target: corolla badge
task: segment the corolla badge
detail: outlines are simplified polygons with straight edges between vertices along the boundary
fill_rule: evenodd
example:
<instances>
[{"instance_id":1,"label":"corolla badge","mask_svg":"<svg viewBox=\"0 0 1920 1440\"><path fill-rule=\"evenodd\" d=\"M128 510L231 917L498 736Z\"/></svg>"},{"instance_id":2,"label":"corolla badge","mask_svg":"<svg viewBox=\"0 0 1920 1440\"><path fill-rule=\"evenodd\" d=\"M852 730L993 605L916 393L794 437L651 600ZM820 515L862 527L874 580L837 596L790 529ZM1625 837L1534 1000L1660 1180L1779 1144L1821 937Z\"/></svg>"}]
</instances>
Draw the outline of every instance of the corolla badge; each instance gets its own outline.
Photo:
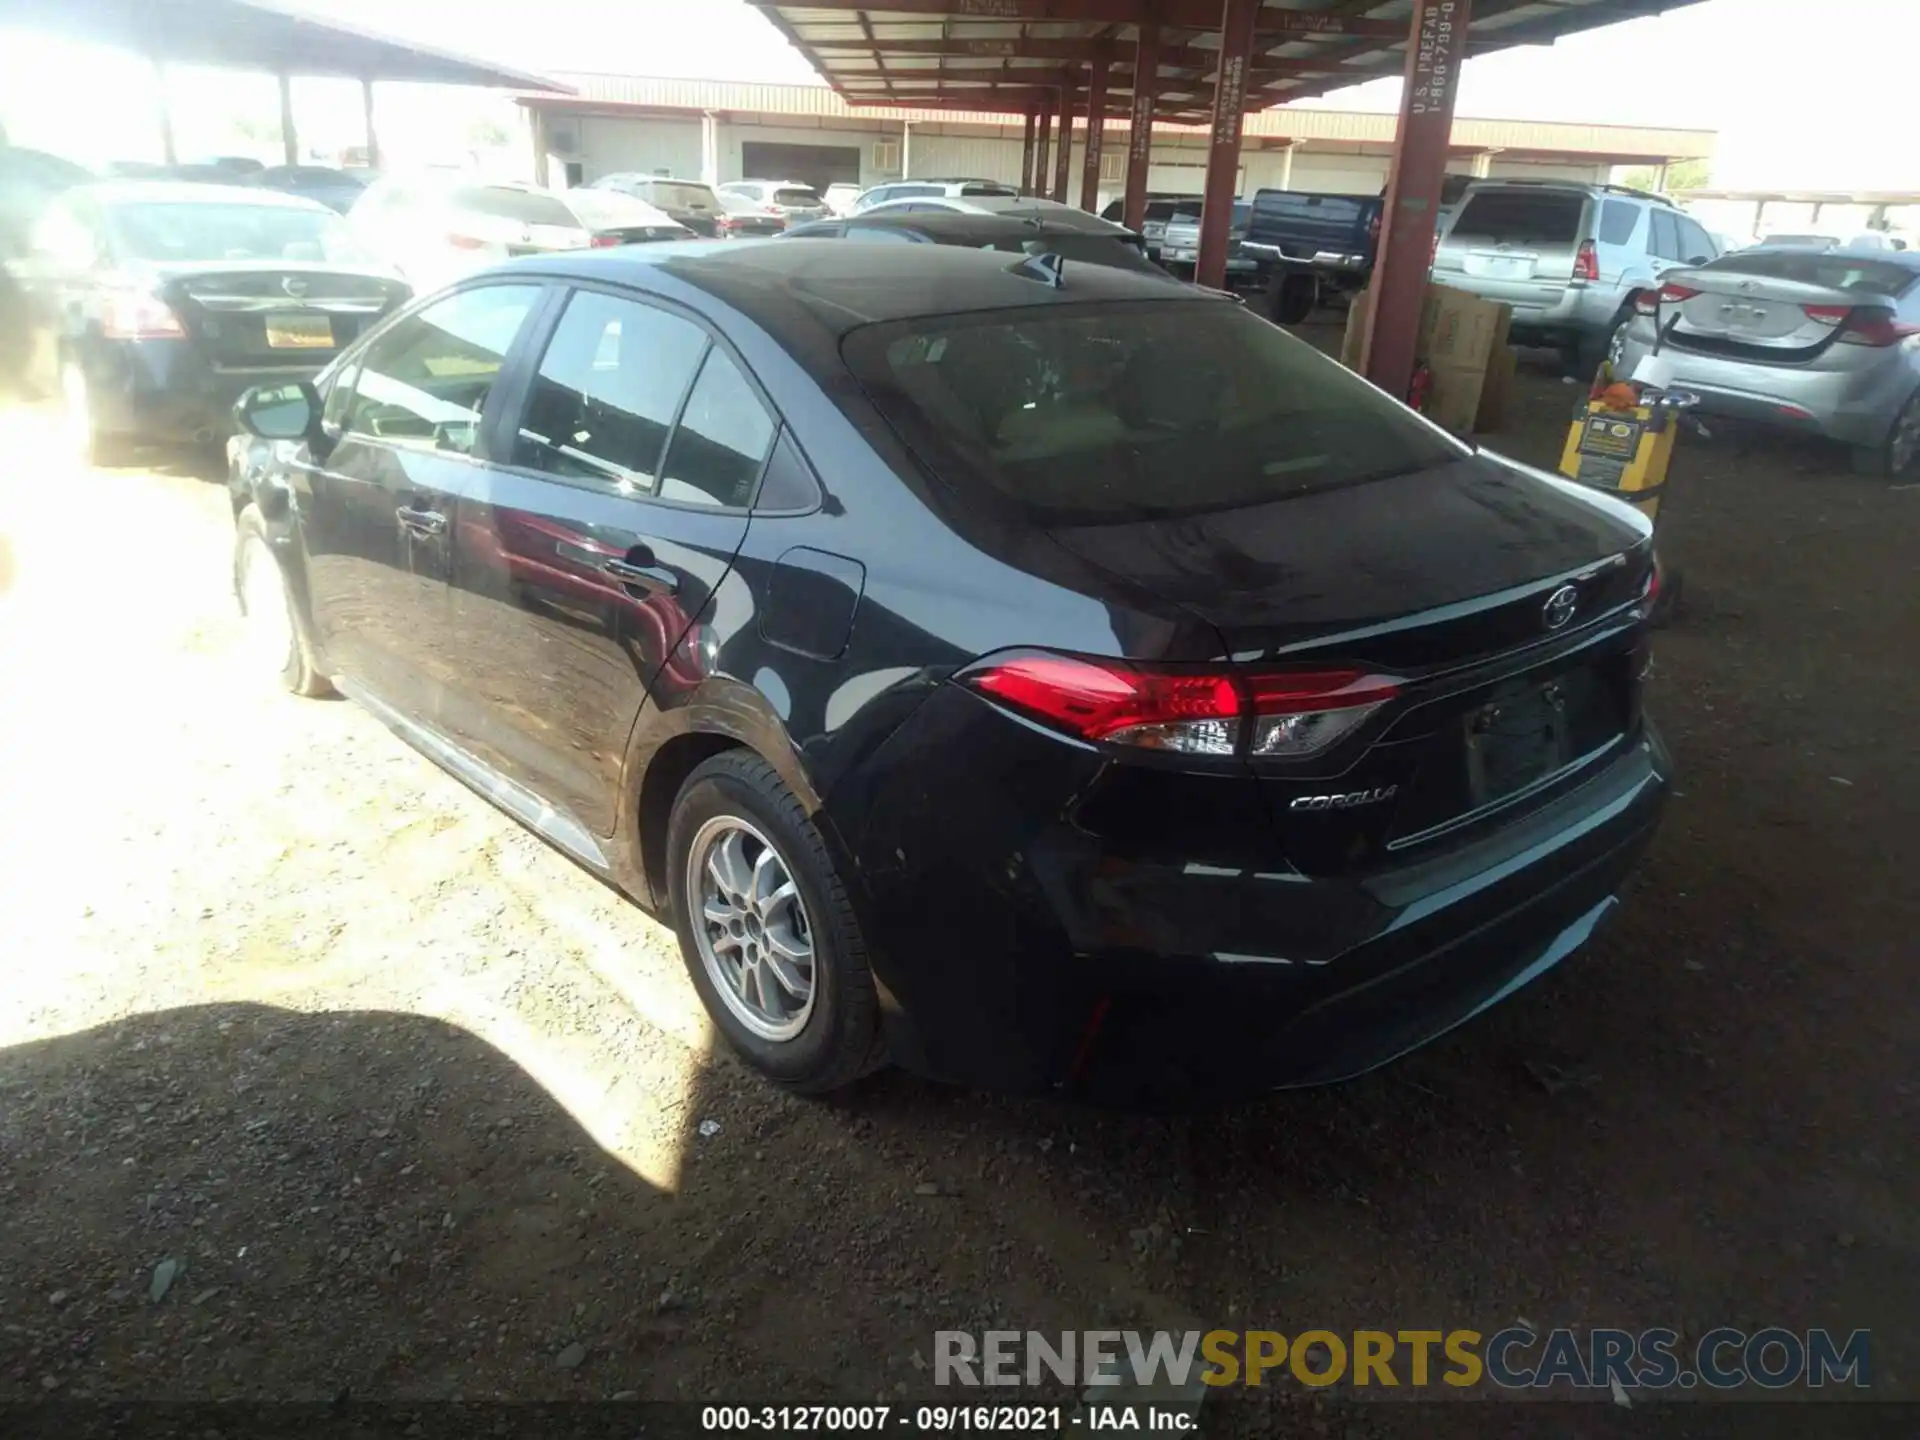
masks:
<instances>
[{"instance_id":1,"label":"corolla badge","mask_svg":"<svg viewBox=\"0 0 1920 1440\"><path fill-rule=\"evenodd\" d=\"M305 279L294 276L284 277L281 283L281 287L288 296L295 298L303 297L308 293L309 287L308 283Z\"/></svg>"},{"instance_id":2,"label":"corolla badge","mask_svg":"<svg viewBox=\"0 0 1920 1440\"><path fill-rule=\"evenodd\" d=\"M1556 631L1565 627L1573 618L1578 607L1579 593L1576 587L1570 584L1558 588L1545 602L1542 614L1543 622L1547 630Z\"/></svg>"},{"instance_id":3,"label":"corolla badge","mask_svg":"<svg viewBox=\"0 0 1920 1440\"><path fill-rule=\"evenodd\" d=\"M1289 808L1294 811L1316 811L1343 810L1385 801L1397 793L1397 785L1388 785L1371 789L1341 793L1302 796L1292 801Z\"/></svg>"}]
</instances>

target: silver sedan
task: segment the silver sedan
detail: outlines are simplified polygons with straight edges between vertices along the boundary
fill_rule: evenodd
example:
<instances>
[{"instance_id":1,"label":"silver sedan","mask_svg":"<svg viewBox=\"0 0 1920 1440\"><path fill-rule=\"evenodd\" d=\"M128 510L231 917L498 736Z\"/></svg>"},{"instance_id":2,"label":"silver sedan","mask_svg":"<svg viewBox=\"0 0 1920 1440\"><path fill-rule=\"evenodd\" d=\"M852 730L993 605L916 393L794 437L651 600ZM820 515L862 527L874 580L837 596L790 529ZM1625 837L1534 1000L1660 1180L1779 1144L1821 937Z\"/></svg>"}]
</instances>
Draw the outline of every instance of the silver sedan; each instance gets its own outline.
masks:
<instances>
[{"instance_id":1,"label":"silver sedan","mask_svg":"<svg viewBox=\"0 0 1920 1440\"><path fill-rule=\"evenodd\" d=\"M1893 250L1762 248L1733 253L1703 267L1667 271L1658 287L1636 297L1636 314L1617 344L1618 369L1631 377L1650 356L1660 384L1699 393L1703 412L1823 436L1851 446L1857 470L1877 475L1908 475L1920 466L1920 257Z\"/></svg>"}]
</instances>

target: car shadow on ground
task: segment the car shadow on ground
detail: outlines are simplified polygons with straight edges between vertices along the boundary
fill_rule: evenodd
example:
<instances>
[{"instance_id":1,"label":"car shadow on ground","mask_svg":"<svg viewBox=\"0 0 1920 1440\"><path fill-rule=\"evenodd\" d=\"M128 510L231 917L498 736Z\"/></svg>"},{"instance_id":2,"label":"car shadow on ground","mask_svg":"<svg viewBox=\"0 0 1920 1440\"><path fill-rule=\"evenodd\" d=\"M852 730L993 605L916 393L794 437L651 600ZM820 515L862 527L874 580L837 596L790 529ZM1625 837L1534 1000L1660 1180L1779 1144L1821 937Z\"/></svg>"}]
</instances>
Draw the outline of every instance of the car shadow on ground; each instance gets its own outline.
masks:
<instances>
[{"instance_id":1,"label":"car shadow on ground","mask_svg":"<svg viewBox=\"0 0 1920 1440\"><path fill-rule=\"evenodd\" d=\"M0 1397L158 1395L332 1400L343 1392L428 1398L604 1396L624 1388L666 1395L691 1327L670 1292L687 1250L673 1199L608 1156L556 1101L507 1056L461 1028L417 1015L375 1012L316 1014L234 1003L157 1012L0 1053L0 1136L10 1237L0 1271Z\"/></svg>"}]
</instances>

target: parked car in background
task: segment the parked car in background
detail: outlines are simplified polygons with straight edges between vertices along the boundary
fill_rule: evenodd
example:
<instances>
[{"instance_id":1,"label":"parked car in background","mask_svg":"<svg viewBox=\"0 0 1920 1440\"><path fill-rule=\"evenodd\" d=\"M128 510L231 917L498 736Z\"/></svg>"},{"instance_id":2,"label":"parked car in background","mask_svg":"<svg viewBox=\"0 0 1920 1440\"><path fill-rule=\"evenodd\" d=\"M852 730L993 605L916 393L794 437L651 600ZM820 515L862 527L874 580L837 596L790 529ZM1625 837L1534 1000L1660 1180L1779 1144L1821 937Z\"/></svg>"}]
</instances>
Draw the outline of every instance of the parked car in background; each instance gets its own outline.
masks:
<instances>
[{"instance_id":1,"label":"parked car in background","mask_svg":"<svg viewBox=\"0 0 1920 1440\"><path fill-rule=\"evenodd\" d=\"M1664 197L1616 186L1555 181L1481 180L1469 185L1458 214L1436 245L1433 280L1513 306L1512 334L1517 343L1557 346L1575 374L1590 375L1611 349L1615 334L1632 319L1634 297L1675 266L1704 264L1718 256L1718 246L1700 224Z\"/></svg>"},{"instance_id":2,"label":"parked car in background","mask_svg":"<svg viewBox=\"0 0 1920 1440\"><path fill-rule=\"evenodd\" d=\"M1116 228L1114 235L1104 235L1050 221L1021 219L1013 217L940 212L905 213L883 210L841 219L811 222L785 230L782 240L839 239L866 244L923 243L964 246L1026 256L1053 255L1070 264L1092 264L1166 278L1166 272L1145 257L1130 233Z\"/></svg>"},{"instance_id":3,"label":"parked car in background","mask_svg":"<svg viewBox=\"0 0 1920 1440\"><path fill-rule=\"evenodd\" d=\"M394 265L419 290L435 289L473 271L518 255L692 238L691 231L651 205L613 191L585 189L557 192L522 182L483 181L461 172L432 172L383 178L369 185L347 219L365 246Z\"/></svg>"},{"instance_id":4,"label":"parked car in background","mask_svg":"<svg viewBox=\"0 0 1920 1440\"><path fill-rule=\"evenodd\" d=\"M880 213L946 213L991 215L1044 221L1097 234L1125 237L1126 242L1145 250L1139 233L1078 208L1048 199L1015 195L938 196L911 198L883 202L860 212L864 215Z\"/></svg>"},{"instance_id":5,"label":"parked car in background","mask_svg":"<svg viewBox=\"0 0 1920 1440\"><path fill-rule=\"evenodd\" d=\"M266 168L248 178L248 182L262 188L295 195L315 201L342 214L349 212L375 174L369 171L349 171L327 166L299 165Z\"/></svg>"},{"instance_id":6,"label":"parked car in background","mask_svg":"<svg viewBox=\"0 0 1920 1440\"><path fill-rule=\"evenodd\" d=\"M1160 262L1171 274L1183 279L1193 279L1197 265L1201 225L1201 206L1195 202L1178 206L1162 232ZM1260 262L1245 250L1243 244L1252 207L1247 201L1236 199L1233 203L1229 230L1225 280L1227 289L1252 288L1260 283Z\"/></svg>"},{"instance_id":7,"label":"parked car in background","mask_svg":"<svg viewBox=\"0 0 1920 1440\"><path fill-rule=\"evenodd\" d=\"M0 145L0 262L22 253L34 224L52 200L74 186L90 182L95 177L86 168L50 153L24 147Z\"/></svg>"},{"instance_id":8,"label":"parked car in background","mask_svg":"<svg viewBox=\"0 0 1920 1440\"><path fill-rule=\"evenodd\" d=\"M1163 237L1167 224L1183 208L1189 208L1197 214L1202 198L1195 195L1150 192L1147 196L1140 231L1145 252L1149 259L1159 262L1162 258ZM1099 212L1102 219L1118 225L1125 224L1124 200L1113 200Z\"/></svg>"},{"instance_id":9,"label":"parked car in background","mask_svg":"<svg viewBox=\"0 0 1920 1440\"><path fill-rule=\"evenodd\" d=\"M716 187L721 192L735 195L757 204L763 212L791 223L827 218L831 212L819 194L811 187L796 181L768 180L744 180L726 183Z\"/></svg>"},{"instance_id":10,"label":"parked car in background","mask_svg":"<svg viewBox=\"0 0 1920 1440\"><path fill-rule=\"evenodd\" d=\"M1850 446L1856 469L1874 475L1913 476L1920 458L1920 255L1900 251L1763 247L1729 254L1705 266L1669 269L1659 283L1638 295L1634 318L1621 337L1619 364L1628 375L1657 350L1666 385L1699 394L1701 410L1773 428L1817 434Z\"/></svg>"},{"instance_id":11,"label":"parked car in background","mask_svg":"<svg viewBox=\"0 0 1920 1440\"><path fill-rule=\"evenodd\" d=\"M853 212L855 205L863 191L863 187L853 182L836 182L829 185L822 195L823 201L834 215L844 216Z\"/></svg>"},{"instance_id":12,"label":"parked car in background","mask_svg":"<svg viewBox=\"0 0 1920 1440\"><path fill-rule=\"evenodd\" d=\"M1018 197L1020 192L1017 186L982 178L916 177L876 185L863 192L854 203L853 213L861 213L876 206L893 201L939 197Z\"/></svg>"},{"instance_id":13,"label":"parked car in background","mask_svg":"<svg viewBox=\"0 0 1920 1440\"><path fill-rule=\"evenodd\" d=\"M1424 1043L1531 982L1588 939L1652 831L1670 782L1667 755L1641 708L1652 563L1650 522L1613 498L1467 447L1236 302L1114 267L1068 265L1064 279L963 246L775 241L549 254L479 274L396 318L309 384L256 390L241 409L260 445L231 446L236 582L267 678L306 694L335 684L482 794L676 927L687 971L722 1037L760 1074L802 1093L841 1088L887 1058L953 1081L1047 1092L1201 1086L1219 1094L1349 1077Z\"/></svg>"},{"instance_id":14,"label":"parked car in background","mask_svg":"<svg viewBox=\"0 0 1920 1440\"><path fill-rule=\"evenodd\" d=\"M716 191L716 197L723 211L716 223L717 238L731 239L764 238L781 234L787 226L786 218L770 213L758 201L723 191Z\"/></svg>"},{"instance_id":15,"label":"parked car in background","mask_svg":"<svg viewBox=\"0 0 1920 1440\"><path fill-rule=\"evenodd\" d=\"M1272 317L1282 323L1299 323L1330 293L1355 294L1367 286L1376 260L1384 206L1381 196L1292 191L1268 188L1257 191L1243 227L1239 251L1257 266L1249 286L1267 292Z\"/></svg>"},{"instance_id":16,"label":"parked car in background","mask_svg":"<svg viewBox=\"0 0 1920 1440\"><path fill-rule=\"evenodd\" d=\"M230 434L232 403L248 386L308 378L411 293L403 279L361 246L338 215L314 202L244 186L202 186L169 182L109 181L75 187L52 201L36 226L30 255L17 271L49 340L41 349L55 364L75 448L90 459L108 461L134 442L212 442Z\"/></svg>"},{"instance_id":17,"label":"parked car in background","mask_svg":"<svg viewBox=\"0 0 1920 1440\"><path fill-rule=\"evenodd\" d=\"M713 187L703 182L625 172L618 172L597 178L584 188L614 191L650 204L698 236L715 239L720 233L720 220L727 213Z\"/></svg>"}]
</instances>

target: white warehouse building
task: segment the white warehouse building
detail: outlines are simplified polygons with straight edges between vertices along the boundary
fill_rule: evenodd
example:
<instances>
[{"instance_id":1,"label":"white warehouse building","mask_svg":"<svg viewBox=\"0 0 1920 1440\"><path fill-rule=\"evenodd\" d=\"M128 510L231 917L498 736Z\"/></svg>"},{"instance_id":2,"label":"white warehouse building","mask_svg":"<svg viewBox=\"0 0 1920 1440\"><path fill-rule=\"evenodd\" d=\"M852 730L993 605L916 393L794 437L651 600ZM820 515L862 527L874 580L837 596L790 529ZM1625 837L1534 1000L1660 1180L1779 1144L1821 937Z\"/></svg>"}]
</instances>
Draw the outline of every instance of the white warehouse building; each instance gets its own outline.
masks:
<instances>
[{"instance_id":1,"label":"white warehouse building","mask_svg":"<svg viewBox=\"0 0 1920 1440\"><path fill-rule=\"evenodd\" d=\"M622 170L720 182L751 178L798 180L821 188L840 181L866 186L913 176L968 176L1018 183L1022 158L1022 121L1002 115L899 109L854 109L826 86L745 83L594 74L560 74L575 94L523 93L529 177L562 189ZM1708 131L1461 118L1454 122L1450 168L1461 174L1607 181L1617 166L1653 166L1712 155L1715 135ZM1386 184L1394 115L1282 107L1248 115L1239 193L1265 188L1378 194ZM1204 184L1206 128L1163 124L1155 126L1150 191L1199 194ZM1126 120L1109 117L1104 128L1101 203L1120 195L1126 160ZM1078 197L1082 146L1076 145L1069 195Z\"/></svg>"}]
</instances>

